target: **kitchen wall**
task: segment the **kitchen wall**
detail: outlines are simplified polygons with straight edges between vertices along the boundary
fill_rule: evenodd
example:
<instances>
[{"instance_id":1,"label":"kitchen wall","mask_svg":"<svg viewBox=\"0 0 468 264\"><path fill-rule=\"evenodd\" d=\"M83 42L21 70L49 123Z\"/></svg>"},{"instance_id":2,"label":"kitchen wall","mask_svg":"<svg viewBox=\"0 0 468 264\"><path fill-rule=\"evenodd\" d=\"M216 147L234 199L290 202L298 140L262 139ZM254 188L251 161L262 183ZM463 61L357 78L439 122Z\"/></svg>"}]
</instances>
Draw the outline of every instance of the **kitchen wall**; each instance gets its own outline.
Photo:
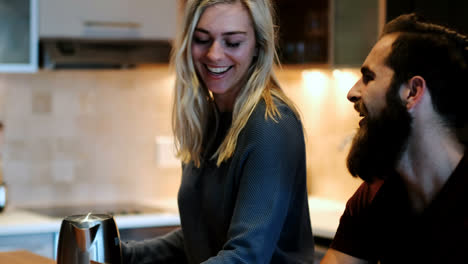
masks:
<instances>
[{"instance_id":1,"label":"kitchen wall","mask_svg":"<svg viewBox=\"0 0 468 264\"><path fill-rule=\"evenodd\" d=\"M5 123L5 141L2 151L4 176L9 188L9 204L20 205L77 203L82 202L170 198L175 196L180 182L180 166L170 158L171 113L173 74L166 66L153 66L132 70L89 70L40 71L36 74L0 74L0 117ZM347 91L357 79L358 70L331 71L325 68L310 69L286 67L277 72L285 90L297 104L302 113L307 135L308 185L310 194L345 202L361 182L348 174L345 167L345 159L352 135L357 125L358 116L346 98Z\"/></svg>"}]
</instances>

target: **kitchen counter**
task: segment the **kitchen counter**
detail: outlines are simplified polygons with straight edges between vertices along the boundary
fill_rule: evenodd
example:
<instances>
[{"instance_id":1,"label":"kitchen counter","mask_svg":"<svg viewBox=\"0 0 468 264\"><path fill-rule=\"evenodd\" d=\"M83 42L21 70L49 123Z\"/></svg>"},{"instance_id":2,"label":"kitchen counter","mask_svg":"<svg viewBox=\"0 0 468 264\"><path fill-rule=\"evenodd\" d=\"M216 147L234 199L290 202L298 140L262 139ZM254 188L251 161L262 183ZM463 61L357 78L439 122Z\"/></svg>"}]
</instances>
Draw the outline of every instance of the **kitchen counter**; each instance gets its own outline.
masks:
<instances>
[{"instance_id":1,"label":"kitchen counter","mask_svg":"<svg viewBox=\"0 0 468 264\"><path fill-rule=\"evenodd\" d=\"M7 207L5 211L0 214L0 235L14 235L59 232L62 219L58 218L48 217L27 211L15 208ZM163 209L162 213L148 214L122 215L115 216L117 226L122 229L131 228L137 228L180 225L180 222L177 211L177 204L175 199L170 199L166 200L144 201L145 204L157 207ZM326 199L315 197L309 197L309 204L312 228L315 236L331 239L334 235L339 222L339 219L345 207L344 203L332 201Z\"/></svg>"},{"instance_id":2,"label":"kitchen counter","mask_svg":"<svg viewBox=\"0 0 468 264\"><path fill-rule=\"evenodd\" d=\"M60 228L61 223L59 219L53 219L33 213L22 210L14 209L16 208L7 207L0 215L0 235L12 235L31 234L53 232L57 232Z\"/></svg>"},{"instance_id":3,"label":"kitchen counter","mask_svg":"<svg viewBox=\"0 0 468 264\"><path fill-rule=\"evenodd\" d=\"M62 218L49 217L34 213L21 209L8 207L4 212L0 214L0 235L17 235L42 233L59 232L62 220ZM166 226L175 226L180 224L178 214L169 209L161 213L149 214L139 214L119 215L114 217L117 225L120 229Z\"/></svg>"}]
</instances>

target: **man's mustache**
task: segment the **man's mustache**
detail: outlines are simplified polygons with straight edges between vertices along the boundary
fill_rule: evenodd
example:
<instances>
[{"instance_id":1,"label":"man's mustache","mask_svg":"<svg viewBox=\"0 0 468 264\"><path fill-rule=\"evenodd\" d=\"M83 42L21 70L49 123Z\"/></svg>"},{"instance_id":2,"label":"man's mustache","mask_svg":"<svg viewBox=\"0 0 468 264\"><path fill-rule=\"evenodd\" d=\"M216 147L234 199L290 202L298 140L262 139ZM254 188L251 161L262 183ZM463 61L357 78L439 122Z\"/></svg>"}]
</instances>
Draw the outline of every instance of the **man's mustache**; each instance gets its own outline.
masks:
<instances>
[{"instance_id":1,"label":"man's mustache","mask_svg":"<svg viewBox=\"0 0 468 264\"><path fill-rule=\"evenodd\" d=\"M361 115L359 116L366 116L368 115L368 111L366 107L362 101L363 100L361 100L357 101L354 105L354 109Z\"/></svg>"}]
</instances>

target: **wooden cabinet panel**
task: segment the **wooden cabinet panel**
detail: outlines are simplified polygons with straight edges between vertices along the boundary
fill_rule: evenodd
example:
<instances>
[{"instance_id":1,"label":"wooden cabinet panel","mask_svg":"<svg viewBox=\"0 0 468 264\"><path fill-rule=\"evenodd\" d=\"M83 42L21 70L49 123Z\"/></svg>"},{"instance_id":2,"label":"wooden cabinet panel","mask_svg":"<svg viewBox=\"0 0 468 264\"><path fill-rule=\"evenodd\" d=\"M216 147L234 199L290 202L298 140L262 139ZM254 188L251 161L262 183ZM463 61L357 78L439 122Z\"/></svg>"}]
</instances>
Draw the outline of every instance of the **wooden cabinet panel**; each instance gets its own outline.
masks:
<instances>
[{"instance_id":1,"label":"wooden cabinet panel","mask_svg":"<svg viewBox=\"0 0 468 264\"><path fill-rule=\"evenodd\" d=\"M329 7L328 0L276 0L276 6L279 29L279 53L280 59L283 64L299 64L328 63L329 15Z\"/></svg>"},{"instance_id":2,"label":"wooden cabinet panel","mask_svg":"<svg viewBox=\"0 0 468 264\"><path fill-rule=\"evenodd\" d=\"M32 253L28 251L15 251L11 252L4 252L0 253L0 263L11 264L32 264L30 263L39 264L56 264L54 263L56 262L49 258L45 258Z\"/></svg>"}]
</instances>

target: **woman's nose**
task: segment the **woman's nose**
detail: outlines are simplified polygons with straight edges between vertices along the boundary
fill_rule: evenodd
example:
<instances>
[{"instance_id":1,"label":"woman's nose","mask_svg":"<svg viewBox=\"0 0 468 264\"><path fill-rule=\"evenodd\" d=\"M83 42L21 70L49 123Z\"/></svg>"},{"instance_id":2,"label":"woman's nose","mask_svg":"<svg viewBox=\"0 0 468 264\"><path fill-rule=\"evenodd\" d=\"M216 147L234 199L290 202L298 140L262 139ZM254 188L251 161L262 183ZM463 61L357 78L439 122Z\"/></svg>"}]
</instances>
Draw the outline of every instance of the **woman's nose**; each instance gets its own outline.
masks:
<instances>
[{"instance_id":1,"label":"woman's nose","mask_svg":"<svg viewBox=\"0 0 468 264\"><path fill-rule=\"evenodd\" d=\"M224 53L224 52L219 42L217 41L213 41L212 45L209 48L208 53L207 51L207 56L210 60L214 61L218 61L219 60L223 57Z\"/></svg>"}]
</instances>

